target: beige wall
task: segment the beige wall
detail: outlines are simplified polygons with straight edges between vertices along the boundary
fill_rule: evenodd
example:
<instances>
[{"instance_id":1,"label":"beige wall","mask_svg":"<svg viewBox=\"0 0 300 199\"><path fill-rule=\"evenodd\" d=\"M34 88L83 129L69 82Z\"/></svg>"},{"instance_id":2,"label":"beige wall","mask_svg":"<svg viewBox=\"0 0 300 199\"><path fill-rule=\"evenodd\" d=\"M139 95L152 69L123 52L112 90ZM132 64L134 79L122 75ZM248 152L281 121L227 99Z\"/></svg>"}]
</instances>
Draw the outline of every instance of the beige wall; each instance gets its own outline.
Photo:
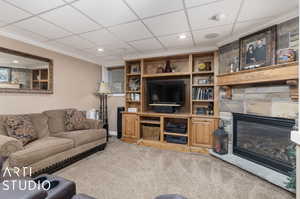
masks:
<instances>
[{"instance_id":1,"label":"beige wall","mask_svg":"<svg viewBox=\"0 0 300 199\"><path fill-rule=\"evenodd\" d=\"M109 130L112 131L117 131L117 108L120 107L125 106L125 97L121 96L108 96L108 112Z\"/></svg>"},{"instance_id":2,"label":"beige wall","mask_svg":"<svg viewBox=\"0 0 300 199\"><path fill-rule=\"evenodd\" d=\"M96 89L97 82L99 82L101 78L101 67L95 64L57 53L41 48L37 47L4 37L0 36L0 46L7 48L32 54L52 59L54 64L54 94L50 95L32 94L0 94L0 114L12 114L25 113L40 112L49 109L68 108L73 107L82 110L86 110L98 107L98 99L93 93Z\"/></svg>"}]
</instances>

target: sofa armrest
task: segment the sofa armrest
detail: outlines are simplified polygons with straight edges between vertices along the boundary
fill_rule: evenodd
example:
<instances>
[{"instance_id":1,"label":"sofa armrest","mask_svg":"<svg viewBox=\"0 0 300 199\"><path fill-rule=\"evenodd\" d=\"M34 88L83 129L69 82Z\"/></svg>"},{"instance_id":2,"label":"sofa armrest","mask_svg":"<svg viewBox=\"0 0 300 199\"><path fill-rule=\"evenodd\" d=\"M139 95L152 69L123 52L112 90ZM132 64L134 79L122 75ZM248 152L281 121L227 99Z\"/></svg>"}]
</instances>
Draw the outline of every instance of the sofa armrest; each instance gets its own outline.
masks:
<instances>
[{"instance_id":1,"label":"sofa armrest","mask_svg":"<svg viewBox=\"0 0 300 199\"><path fill-rule=\"evenodd\" d=\"M22 143L18 140L14 138L8 136L0 135L0 156L6 157L15 152L23 149L23 147Z\"/></svg>"},{"instance_id":2,"label":"sofa armrest","mask_svg":"<svg viewBox=\"0 0 300 199\"><path fill-rule=\"evenodd\" d=\"M103 128L103 122L99 120L88 119L86 120L91 130L92 129L98 129Z\"/></svg>"}]
</instances>

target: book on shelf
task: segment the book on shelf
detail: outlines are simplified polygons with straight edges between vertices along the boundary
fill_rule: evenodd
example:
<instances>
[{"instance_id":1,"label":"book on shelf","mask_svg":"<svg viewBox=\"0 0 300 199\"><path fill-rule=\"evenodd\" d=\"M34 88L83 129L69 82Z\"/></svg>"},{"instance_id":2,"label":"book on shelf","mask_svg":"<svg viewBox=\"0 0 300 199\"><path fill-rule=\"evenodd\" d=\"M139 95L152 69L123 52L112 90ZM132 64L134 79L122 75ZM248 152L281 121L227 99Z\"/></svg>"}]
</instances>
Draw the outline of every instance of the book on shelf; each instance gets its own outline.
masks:
<instances>
[{"instance_id":1,"label":"book on shelf","mask_svg":"<svg viewBox=\"0 0 300 199\"><path fill-rule=\"evenodd\" d=\"M195 100L213 100L213 88L193 88L192 93L192 99Z\"/></svg>"}]
</instances>

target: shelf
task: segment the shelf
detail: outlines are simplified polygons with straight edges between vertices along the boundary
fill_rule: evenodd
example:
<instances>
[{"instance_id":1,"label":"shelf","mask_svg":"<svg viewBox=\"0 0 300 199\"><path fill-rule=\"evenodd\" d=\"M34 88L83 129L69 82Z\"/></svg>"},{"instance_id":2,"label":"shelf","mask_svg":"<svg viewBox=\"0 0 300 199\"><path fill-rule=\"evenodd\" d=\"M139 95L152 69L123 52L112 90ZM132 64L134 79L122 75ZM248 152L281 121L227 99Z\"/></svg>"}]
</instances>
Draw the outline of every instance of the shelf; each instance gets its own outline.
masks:
<instances>
[{"instance_id":1,"label":"shelf","mask_svg":"<svg viewBox=\"0 0 300 199\"><path fill-rule=\"evenodd\" d=\"M212 87L215 85L213 84L194 84L191 86L196 87Z\"/></svg>"},{"instance_id":2,"label":"shelf","mask_svg":"<svg viewBox=\"0 0 300 199\"><path fill-rule=\"evenodd\" d=\"M130 73L126 75L128 76L140 76L142 74L140 73L134 73L130 74Z\"/></svg>"},{"instance_id":3,"label":"shelf","mask_svg":"<svg viewBox=\"0 0 300 199\"><path fill-rule=\"evenodd\" d=\"M160 125L160 121L150 120L141 120L140 123L147 124L156 124Z\"/></svg>"},{"instance_id":4,"label":"shelf","mask_svg":"<svg viewBox=\"0 0 300 199\"><path fill-rule=\"evenodd\" d=\"M163 141L164 144L171 146L187 146L187 144L180 144L174 143L170 143L166 141Z\"/></svg>"},{"instance_id":5,"label":"shelf","mask_svg":"<svg viewBox=\"0 0 300 199\"><path fill-rule=\"evenodd\" d=\"M48 83L48 80L33 80L33 82L39 82L44 83Z\"/></svg>"},{"instance_id":6,"label":"shelf","mask_svg":"<svg viewBox=\"0 0 300 199\"><path fill-rule=\"evenodd\" d=\"M214 100L192 100L192 102L214 102Z\"/></svg>"},{"instance_id":7,"label":"shelf","mask_svg":"<svg viewBox=\"0 0 300 199\"><path fill-rule=\"evenodd\" d=\"M140 91L126 91L126 93L140 93Z\"/></svg>"},{"instance_id":8,"label":"shelf","mask_svg":"<svg viewBox=\"0 0 300 199\"><path fill-rule=\"evenodd\" d=\"M125 102L132 103L140 103L140 101L134 101L128 100Z\"/></svg>"},{"instance_id":9,"label":"shelf","mask_svg":"<svg viewBox=\"0 0 300 199\"><path fill-rule=\"evenodd\" d=\"M210 74L214 74L214 71L202 71L198 72L194 72L191 74L196 75L203 75Z\"/></svg>"},{"instance_id":10,"label":"shelf","mask_svg":"<svg viewBox=\"0 0 300 199\"><path fill-rule=\"evenodd\" d=\"M292 100L297 101L298 99L298 62L293 62L289 63L260 67L255 69L245 70L237 72L223 74L217 76L217 85L223 87L226 92L226 98L230 99L232 96L232 86L246 85L269 84L269 83L276 84L274 83L282 84L286 84L290 86L290 96Z\"/></svg>"},{"instance_id":11,"label":"shelf","mask_svg":"<svg viewBox=\"0 0 300 199\"><path fill-rule=\"evenodd\" d=\"M188 134L175 133L169 132L164 132L165 135L171 135L184 137L188 137Z\"/></svg>"},{"instance_id":12,"label":"shelf","mask_svg":"<svg viewBox=\"0 0 300 199\"><path fill-rule=\"evenodd\" d=\"M141 76L145 78L158 77L163 77L178 76L189 76L190 74L190 72L174 72L172 73L167 73L151 74L145 74Z\"/></svg>"}]
</instances>

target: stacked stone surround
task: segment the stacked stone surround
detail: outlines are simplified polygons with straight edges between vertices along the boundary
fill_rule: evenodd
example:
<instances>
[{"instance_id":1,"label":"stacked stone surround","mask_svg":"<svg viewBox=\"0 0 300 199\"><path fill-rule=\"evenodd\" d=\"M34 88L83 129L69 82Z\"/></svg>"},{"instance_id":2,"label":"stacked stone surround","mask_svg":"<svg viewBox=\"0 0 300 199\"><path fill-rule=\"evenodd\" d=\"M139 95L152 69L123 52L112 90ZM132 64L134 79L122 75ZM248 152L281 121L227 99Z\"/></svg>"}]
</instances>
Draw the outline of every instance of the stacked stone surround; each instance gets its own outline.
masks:
<instances>
[{"instance_id":1,"label":"stacked stone surround","mask_svg":"<svg viewBox=\"0 0 300 199\"><path fill-rule=\"evenodd\" d=\"M225 92L221 90L220 95L220 112L230 112L259 115L266 116L275 117L279 117L293 119L297 118L298 108L298 103L291 100L289 94L289 86L285 85L270 85L266 86L256 86L238 87L234 87L232 94L232 99L225 99Z\"/></svg>"}]
</instances>

